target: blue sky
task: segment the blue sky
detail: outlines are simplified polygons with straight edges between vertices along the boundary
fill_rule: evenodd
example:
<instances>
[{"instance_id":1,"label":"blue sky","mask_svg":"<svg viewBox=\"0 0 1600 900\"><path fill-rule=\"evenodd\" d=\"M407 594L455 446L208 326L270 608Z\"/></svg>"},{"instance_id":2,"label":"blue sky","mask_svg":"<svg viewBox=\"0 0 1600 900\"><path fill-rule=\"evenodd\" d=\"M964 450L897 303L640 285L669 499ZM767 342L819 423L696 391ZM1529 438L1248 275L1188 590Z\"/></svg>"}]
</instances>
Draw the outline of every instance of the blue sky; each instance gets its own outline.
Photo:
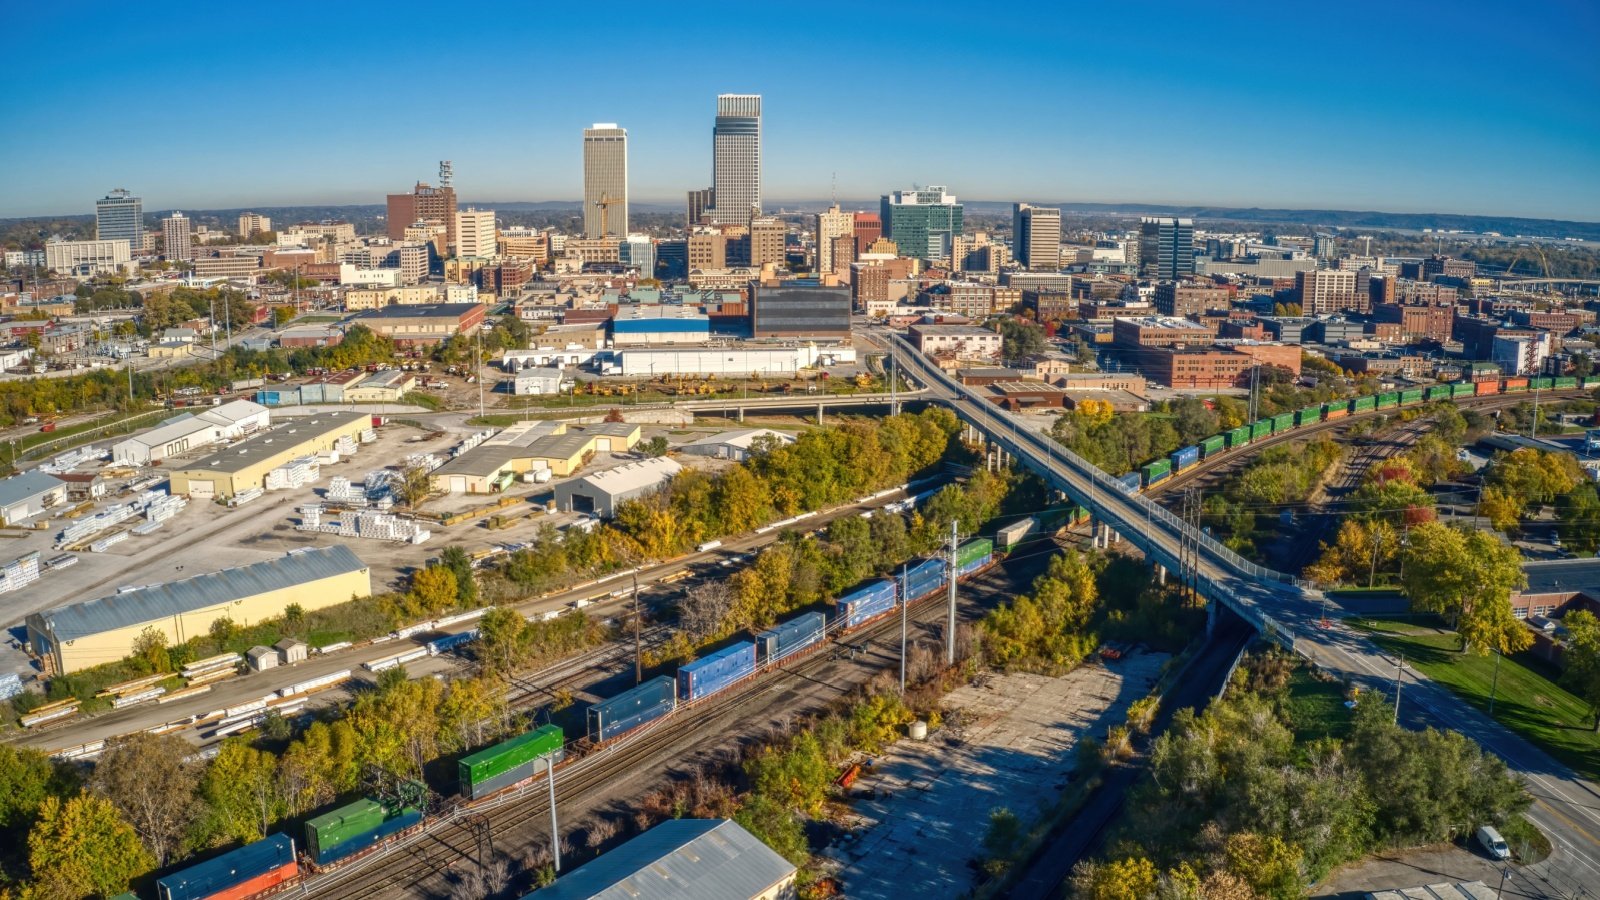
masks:
<instances>
[{"instance_id":1,"label":"blue sky","mask_svg":"<svg viewBox=\"0 0 1600 900\"><path fill-rule=\"evenodd\" d=\"M567 200L581 194L580 129L596 121L628 127L633 199L674 203L710 181L710 127L717 92L764 94L764 178L767 203L827 197L835 172L841 198L869 198L909 184L945 184L962 199L1157 203L1456 212L1600 220L1600 3L1586 0L1294 3L917 3L891 9L872 4L726 2L523 4L261 4L258 14L175 0L158 4L7 4L7 46L19 52L6 101L8 137L0 142L0 216L87 213L108 188L129 187L149 209L381 202L382 195L434 177L437 159L453 159L458 192L467 200Z\"/></svg>"}]
</instances>

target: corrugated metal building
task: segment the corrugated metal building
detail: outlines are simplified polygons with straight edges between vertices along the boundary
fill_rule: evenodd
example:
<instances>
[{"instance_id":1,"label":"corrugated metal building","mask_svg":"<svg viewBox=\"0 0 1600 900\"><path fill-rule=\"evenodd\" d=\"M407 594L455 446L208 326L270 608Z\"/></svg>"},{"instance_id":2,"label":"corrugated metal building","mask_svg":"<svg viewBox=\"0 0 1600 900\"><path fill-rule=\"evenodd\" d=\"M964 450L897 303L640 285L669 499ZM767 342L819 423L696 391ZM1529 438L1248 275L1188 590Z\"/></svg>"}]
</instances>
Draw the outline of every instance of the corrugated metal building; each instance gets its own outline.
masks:
<instances>
[{"instance_id":1,"label":"corrugated metal building","mask_svg":"<svg viewBox=\"0 0 1600 900\"><path fill-rule=\"evenodd\" d=\"M641 435L640 425L627 423L599 423L571 428L564 423L525 421L513 425L476 447L442 465L431 474L434 490L456 493L489 493L504 483L504 477L548 468L555 477L571 476L597 452L626 452L637 443Z\"/></svg>"},{"instance_id":2,"label":"corrugated metal building","mask_svg":"<svg viewBox=\"0 0 1600 900\"><path fill-rule=\"evenodd\" d=\"M31 614L25 620L29 648L58 673L68 673L126 657L145 628L156 628L173 646L208 632L213 622L225 617L244 627L281 614L289 604L298 604L307 612L371 594L370 570L347 546L294 550L282 557L171 582L126 590L109 596Z\"/></svg>"},{"instance_id":3,"label":"corrugated metal building","mask_svg":"<svg viewBox=\"0 0 1600 900\"><path fill-rule=\"evenodd\" d=\"M269 426L271 413L265 406L246 400L237 400L196 414L184 413L166 420L159 426L149 431L118 442L112 446L112 460L125 465L151 465L173 455L204 448L223 441L236 439Z\"/></svg>"},{"instance_id":4,"label":"corrugated metal building","mask_svg":"<svg viewBox=\"0 0 1600 900\"><path fill-rule=\"evenodd\" d=\"M771 429L759 428L724 432L696 440L679 448L684 453L740 461L748 459L758 439L768 439L778 445L794 444L795 435Z\"/></svg>"},{"instance_id":5,"label":"corrugated metal building","mask_svg":"<svg viewBox=\"0 0 1600 900\"><path fill-rule=\"evenodd\" d=\"M524 900L721 900L777 900L795 897L796 867L730 819L679 819L667 821L558 879L555 883L526 896Z\"/></svg>"},{"instance_id":6,"label":"corrugated metal building","mask_svg":"<svg viewBox=\"0 0 1600 900\"><path fill-rule=\"evenodd\" d=\"M361 433L371 427L371 415L357 412L325 412L283 423L266 430L247 440L174 471L170 477L171 493L206 500L233 496L246 488L264 487L267 472L297 458L333 449L340 438L358 440Z\"/></svg>"},{"instance_id":7,"label":"corrugated metal building","mask_svg":"<svg viewBox=\"0 0 1600 900\"><path fill-rule=\"evenodd\" d=\"M68 484L46 473L29 471L0 481L0 524L9 525L24 521L64 502L68 492Z\"/></svg>"},{"instance_id":8,"label":"corrugated metal building","mask_svg":"<svg viewBox=\"0 0 1600 900\"><path fill-rule=\"evenodd\" d=\"M558 507L563 510L589 513L604 518L612 516L620 504L658 490L683 468L680 464L670 459L663 457L631 463L612 469L558 484L554 490Z\"/></svg>"}]
</instances>

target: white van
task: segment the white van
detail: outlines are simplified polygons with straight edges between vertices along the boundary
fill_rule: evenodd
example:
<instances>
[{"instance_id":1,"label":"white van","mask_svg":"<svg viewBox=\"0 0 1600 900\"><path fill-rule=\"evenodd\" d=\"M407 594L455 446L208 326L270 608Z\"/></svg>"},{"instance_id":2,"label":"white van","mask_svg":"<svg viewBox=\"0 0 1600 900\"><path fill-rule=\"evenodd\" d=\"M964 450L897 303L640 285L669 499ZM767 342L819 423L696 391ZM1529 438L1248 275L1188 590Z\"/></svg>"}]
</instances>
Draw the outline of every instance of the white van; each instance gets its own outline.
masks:
<instances>
[{"instance_id":1,"label":"white van","mask_svg":"<svg viewBox=\"0 0 1600 900\"><path fill-rule=\"evenodd\" d=\"M1489 826L1483 826L1477 829L1476 836L1477 840L1492 857L1498 860L1505 860L1510 859L1511 853L1508 846L1496 828Z\"/></svg>"}]
</instances>

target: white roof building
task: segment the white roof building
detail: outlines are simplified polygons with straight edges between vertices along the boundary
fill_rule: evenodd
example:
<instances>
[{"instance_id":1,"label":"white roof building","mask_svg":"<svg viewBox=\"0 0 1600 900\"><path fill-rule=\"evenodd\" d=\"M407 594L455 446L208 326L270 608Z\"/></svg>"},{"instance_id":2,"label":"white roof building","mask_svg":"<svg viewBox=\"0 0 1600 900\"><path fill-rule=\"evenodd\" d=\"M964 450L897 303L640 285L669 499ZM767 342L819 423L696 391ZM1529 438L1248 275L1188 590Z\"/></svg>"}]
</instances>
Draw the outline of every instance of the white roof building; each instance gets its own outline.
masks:
<instances>
[{"instance_id":1,"label":"white roof building","mask_svg":"<svg viewBox=\"0 0 1600 900\"><path fill-rule=\"evenodd\" d=\"M701 438L679 448L680 452L716 458L742 461L752 456L752 446L765 439L780 445L792 444L797 439L790 433L762 428L730 431Z\"/></svg>"},{"instance_id":2,"label":"white roof building","mask_svg":"<svg viewBox=\"0 0 1600 900\"><path fill-rule=\"evenodd\" d=\"M270 410L251 401L238 400L195 414L185 413L166 420L159 426L147 432L126 439L111 446L113 462L124 465L152 465L172 456L240 438L270 425Z\"/></svg>"},{"instance_id":3,"label":"white roof building","mask_svg":"<svg viewBox=\"0 0 1600 900\"><path fill-rule=\"evenodd\" d=\"M562 510L588 513L601 518L608 518L614 515L617 507L626 501L647 495L660 489L683 469L680 464L668 458L662 457L625 464L616 468L563 482L556 486L555 493L558 506Z\"/></svg>"}]
</instances>

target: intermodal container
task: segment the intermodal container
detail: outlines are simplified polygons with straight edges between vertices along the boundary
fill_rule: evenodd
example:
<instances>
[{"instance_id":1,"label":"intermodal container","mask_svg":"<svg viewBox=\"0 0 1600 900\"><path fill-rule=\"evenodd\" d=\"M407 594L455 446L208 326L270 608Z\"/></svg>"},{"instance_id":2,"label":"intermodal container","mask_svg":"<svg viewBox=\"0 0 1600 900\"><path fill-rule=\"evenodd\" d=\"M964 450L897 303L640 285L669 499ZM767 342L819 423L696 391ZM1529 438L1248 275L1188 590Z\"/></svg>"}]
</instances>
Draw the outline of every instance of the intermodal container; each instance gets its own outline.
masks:
<instances>
[{"instance_id":1,"label":"intermodal container","mask_svg":"<svg viewBox=\"0 0 1600 900\"><path fill-rule=\"evenodd\" d=\"M1588 389L1600 387L1600 375L1592 375L1582 379L1582 387Z\"/></svg>"},{"instance_id":2,"label":"intermodal container","mask_svg":"<svg viewBox=\"0 0 1600 900\"><path fill-rule=\"evenodd\" d=\"M1398 406L1400 401L1400 396L1398 392L1391 391L1378 394L1376 398L1376 406L1379 410Z\"/></svg>"},{"instance_id":3,"label":"intermodal container","mask_svg":"<svg viewBox=\"0 0 1600 900\"><path fill-rule=\"evenodd\" d=\"M306 825L306 839L309 856L316 865L325 865L349 857L375 846L387 838L421 823L422 812L412 806L392 810L371 799L363 799L308 821Z\"/></svg>"},{"instance_id":4,"label":"intermodal container","mask_svg":"<svg viewBox=\"0 0 1600 900\"><path fill-rule=\"evenodd\" d=\"M1376 407L1376 397L1369 395L1354 398L1352 402L1351 407L1353 413L1360 413L1374 410Z\"/></svg>"},{"instance_id":5,"label":"intermodal container","mask_svg":"<svg viewBox=\"0 0 1600 900\"><path fill-rule=\"evenodd\" d=\"M1555 379L1551 377L1539 377L1531 379L1529 383L1531 388L1539 390L1548 390L1553 388L1555 384Z\"/></svg>"},{"instance_id":6,"label":"intermodal container","mask_svg":"<svg viewBox=\"0 0 1600 900\"><path fill-rule=\"evenodd\" d=\"M1324 415L1324 420L1331 420L1346 417L1349 413L1349 404L1341 402L1333 402L1326 405Z\"/></svg>"},{"instance_id":7,"label":"intermodal container","mask_svg":"<svg viewBox=\"0 0 1600 900\"><path fill-rule=\"evenodd\" d=\"M1471 382L1458 382L1450 385L1450 396L1454 398L1472 396L1477 393L1475 384ZM1499 393L1499 381L1492 380L1486 383L1491 386L1487 393Z\"/></svg>"},{"instance_id":8,"label":"intermodal container","mask_svg":"<svg viewBox=\"0 0 1600 900\"><path fill-rule=\"evenodd\" d=\"M1400 401L1402 405L1420 402L1424 399L1424 391L1420 388L1403 390L1400 395Z\"/></svg>"},{"instance_id":9,"label":"intermodal container","mask_svg":"<svg viewBox=\"0 0 1600 900\"><path fill-rule=\"evenodd\" d=\"M945 586L946 572L946 564L944 558L932 557L913 564L906 569L903 577L902 594L902 602L910 602L921 598Z\"/></svg>"},{"instance_id":10,"label":"intermodal container","mask_svg":"<svg viewBox=\"0 0 1600 900\"><path fill-rule=\"evenodd\" d=\"M1263 419L1250 424L1250 432L1252 442L1271 435L1273 430L1272 421L1269 419Z\"/></svg>"},{"instance_id":11,"label":"intermodal container","mask_svg":"<svg viewBox=\"0 0 1600 900\"><path fill-rule=\"evenodd\" d=\"M1125 492L1130 493L1137 493L1140 489L1142 485L1142 477L1140 473L1136 471L1119 477L1116 480Z\"/></svg>"},{"instance_id":12,"label":"intermodal container","mask_svg":"<svg viewBox=\"0 0 1600 900\"><path fill-rule=\"evenodd\" d=\"M1578 387L1578 378L1570 376L1562 376L1553 379L1553 387L1558 390L1563 389L1573 389Z\"/></svg>"},{"instance_id":13,"label":"intermodal container","mask_svg":"<svg viewBox=\"0 0 1600 900\"><path fill-rule=\"evenodd\" d=\"M319 865L325 865L345 859L377 846L387 839L421 824L423 819L422 811L413 807L406 807L383 822L373 830L355 837L345 843L326 850L321 858L313 860Z\"/></svg>"},{"instance_id":14,"label":"intermodal container","mask_svg":"<svg viewBox=\"0 0 1600 900\"><path fill-rule=\"evenodd\" d=\"M1227 439L1225 435L1219 434L1203 439L1199 446L1204 456L1208 458L1213 454L1221 452L1226 449Z\"/></svg>"},{"instance_id":15,"label":"intermodal container","mask_svg":"<svg viewBox=\"0 0 1600 900\"><path fill-rule=\"evenodd\" d=\"M1231 448L1247 445L1250 441L1251 435L1251 428L1247 425L1242 425L1228 432L1228 446Z\"/></svg>"},{"instance_id":16,"label":"intermodal container","mask_svg":"<svg viewBox=\"0 0 1600 900\"><path fill-rule=\"evenodd\" d=\"M463 646L478 638L480 634L479 629L471 629L466 631L444 636L429 642L426 647L429 656L436 656Z\"/></svg>"},{"instance_id":17,"label":"intermodal container","mask_svg":"<svg viewBox=\"0 0 1600 900\"><path fill-rule=\"evenodd\" d=\"M590 738L596 742L603 742L668 714L676 707L676 682L671 676L660 676L644 682L621 694L591 706L588 711L588 731Z\"/></svg>"},{"instance_id":18,"label":"intermodal container","mask_svg":"<svg viewBox=\"0 0 1600 900\"><path fill-rule=\"evenodd\" d=\"M1200 458L1200 446L1191 446L1174 451L1170 456L1174 471L1181 471L1197 463Z\"/></svg>"},{"instance_id":19,"label":"intermodal container","mask_svg":"<svg viewBox=\"0 0 1600 900\"><path fill-rule=\"evenodd\" d=\"M1445 384L1443 385L1436 385L1428 387L1425 392L1425 398L1430 401L1441 399L1447 399L1454 396L1452 385Z\"/></svg>"},{"instance_id":20,"label":"intermodal container","mask_svg":"<svg viewBox=\"0 0 1600 900\"><path fill-rule=\"evenodd\" d=\"M975 538L958 546L956 553L956 570L958 579L974 572L988 565L993 559L993 541L988 538Z\"/></svg>"},{"instance_id":21,"label":"intermodal container","mask_svg":"<svg viewBox=\"0 0 1600 900\"><path fill-rule=\"evenodd\" d=\"M1273 433L1277 434L1286 432L1295 427L1295 417L1293 413L1284 413L1271 418Z\"/></svg>"},{"instance_id":22,"label":"intermodal container","mask_svg":"<svg viewBox=\"0 0 1600 900\"><path fill-rule=\"evenodd\" d=\"M564 734L558 726L545 725L514 738L509 739L461 759L458 764L459 778L463 794L470 799L477 799L505 788L531 777L545 768L545 758L553 755L558 762L563 756Z\"/></svg>"},{"instance_id":23,"label":"intermodal container","mask_svg":"<svg viewBox=\"0 0 1600 900\"><path fill-rule=\"evenodd\" d=\"M896 585L893 580L884 579L867 584L841 597L836 601L838 621L843 622L845 628L852 628L893 608L897 599ZM939 583L934 585L929 590L942 586L942 560L931 560L939 565ZM908 585L913 584L913 574L917 569L910 569L907 574ZM919 596L908 587L908 596Z\"/></svg>"},{"instance_id":24,"label":"intermodal container","mask_svg":"<svg viewBox=\"0 0 1600 900\"><path fill-rule=\"evenodd\" d=\"M1529 386L1529 379L1525 377L1515 377L1504 379L1504 391L1508 393L1528 390Z\"/></svg>"},{"instance_id":25,"label":"intermodal container","mask_svg":"<svg viewBox=\"0 0 1600 900\"><path fill-rule=\"evenodd\" d=\"M728 687L754 672L756 663L754 642L742 641L693 662L680 666L678 673L678 696L686 702L700 699Z\"/></svg>"},{"instance_id":26,"label":"intermodal container","mask_svg":"<svg viewBox=\"0 0 1600 900\"><path fill-rule=\"evenodd\" d=\"M157 880L157 892L161 900L240 900L251 897L294 879L298 874L293 839L279 833Z\"/></svg>"},{"instance_id":27,"label":"intermodal container","mask_svg":"<svg viewBox=\"0 0 1600 900\"><path fill-rule=\"evenodd\" d=\"M799 650L817 643L824 639L826 618L822 612L806 613L759 634L756 639L759 659L768 662L788 656Z\"/></svg>"},{"instance_id":28,"label":"intermodal container","mask_svg":"<svg viewBox=\"0 0 1600 900\"><path fill-rule=\"evenodd\" d=\"M1015 547L1038 527L1038 521L1034 517L1029 517L1003 527L997 530L995 540L998 548L1007 551Z\"/></svg>"},{"instance_id":29,"label":"intermodal container","mask_svg":"<svg viewBox=\"0 0 1600 900\"><path fill-rule=\"evenodd\" d=\"M1492 395L1500 393L1500 382L1493 380L1488 380L1475 383L1474 392L1478 396L1488 395Z\"/></svg>"},{"instance_id":30,"label":"intermodal container","mask_svg":"<svg viewBox=\"0 0 1600 900\"><path fill-rule=\"evenodd\" d=\"M1319 405L1300 409L1295 414L1296 426L1302 426L1321 421L1323 417L1324 407Z\"/></svg>"},{"instance_id":31,"label":"intermodal container","mask_svg":"<svg viewBox=\"0 0 1600 900\"><path fill-rule=\"evenodd\" d=\"M1142 484L1147 487L1160 482L1171 475L1171 462L1164 459L1149 463L1141 467L1140 472Z\"/></svg>"}]
</instances>

